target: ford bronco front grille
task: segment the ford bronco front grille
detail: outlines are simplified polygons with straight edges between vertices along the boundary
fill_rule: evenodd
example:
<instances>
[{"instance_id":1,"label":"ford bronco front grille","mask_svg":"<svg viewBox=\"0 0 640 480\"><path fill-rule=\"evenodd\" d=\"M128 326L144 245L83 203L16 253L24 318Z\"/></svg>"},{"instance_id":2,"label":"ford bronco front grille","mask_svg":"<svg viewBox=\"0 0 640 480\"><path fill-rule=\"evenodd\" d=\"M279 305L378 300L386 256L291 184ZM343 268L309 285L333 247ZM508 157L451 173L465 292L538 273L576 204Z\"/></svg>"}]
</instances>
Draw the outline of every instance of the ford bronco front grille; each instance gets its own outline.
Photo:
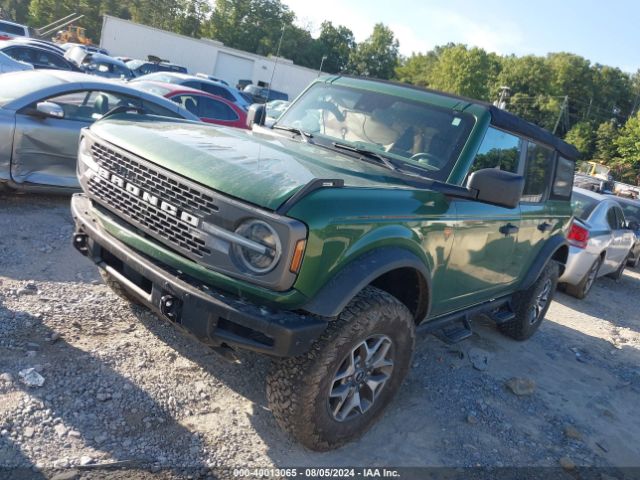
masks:
<instances>
[{"instance_id":1,"label":"ford bronco front grille","mask_svg":"<svg viewBox=\"0 0 640 480\"><path fill-rule=\"evenodd\" d=\"M97 200L114 210L126 220L141 228L157 235L168 244L186 253L201 257L211 253L197 233L195 226L199 225L201 217L219 211L212 197L201 191L180 181L176 176L149 166L95 142L91 147L92 156L100 169L100 175L93 176L88 183L89 193Z\"/></svg>"}]
</instances>

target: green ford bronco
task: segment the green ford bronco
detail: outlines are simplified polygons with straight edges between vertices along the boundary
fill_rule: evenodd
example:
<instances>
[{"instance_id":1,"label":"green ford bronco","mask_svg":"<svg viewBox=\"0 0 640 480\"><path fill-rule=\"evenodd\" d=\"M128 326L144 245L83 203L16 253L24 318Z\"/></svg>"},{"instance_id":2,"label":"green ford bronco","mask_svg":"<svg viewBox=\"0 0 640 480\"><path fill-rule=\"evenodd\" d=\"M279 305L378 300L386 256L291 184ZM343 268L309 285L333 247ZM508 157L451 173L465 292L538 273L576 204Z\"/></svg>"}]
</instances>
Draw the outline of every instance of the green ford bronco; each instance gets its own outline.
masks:
<instances>
[{"instance_id":1,"label":"green ford bronco","mask_svg":"<svg viewBox=\"0 0 640 480\"><path fill-rule=\"evenodd\" d=\"M106 282L120 295L144 305L216 349L248 349L274 358L267 382L267 398L278 424L311 450L333 449L361 435L383 413L409 370L417 331L435 332L453 343L471 335L471 318L482 313L494 319L500 332L520 341L532 336L544 318L568 253L565 236L571 217L570 197L577 150L547 132L491 105L410 86L334 75L313 82L273 125L264 125L264 107L253 106L249 114L252 132L126 112L110 115L82 132L77 171L83 192L72 197L76 248L99 266Z\"/></svg>"}]
</instances>

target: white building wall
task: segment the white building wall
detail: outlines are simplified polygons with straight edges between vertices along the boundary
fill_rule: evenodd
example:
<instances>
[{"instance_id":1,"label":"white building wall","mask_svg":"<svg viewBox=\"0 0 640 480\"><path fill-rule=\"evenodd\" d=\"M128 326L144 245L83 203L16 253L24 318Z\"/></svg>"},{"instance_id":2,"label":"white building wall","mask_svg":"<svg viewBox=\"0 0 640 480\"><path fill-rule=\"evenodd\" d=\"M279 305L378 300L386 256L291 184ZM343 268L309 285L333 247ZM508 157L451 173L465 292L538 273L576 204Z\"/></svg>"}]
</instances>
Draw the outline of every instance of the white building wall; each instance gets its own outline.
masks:
<instances>
[{"instance_id":1,"label":"white building wall","mask_svg":"<svg viewBox=\"0 0 640 480\"><path fill-rule=\"evenodd\" d=\"M186 67L190 73L203 73L215 75L233 85L240 79L250 78L255 85L260 81L271 85L272 89L286 92L292 100L318 75L318 71L295 65L289 60L280 58L264 57L224 46L221 42L205 39L196 39L106 15L103 19L103 25L100 46L107 49L113 56L126 56L145 60L150 54ZM219 62L225 68L218 68L220 75L215 71L220 51L228 55ZM247 78L249 61L253 64L252 74ZM234 56L236 60L234 69L234 62L229 62L229 55Z\"/></svg>"}]
</instances>

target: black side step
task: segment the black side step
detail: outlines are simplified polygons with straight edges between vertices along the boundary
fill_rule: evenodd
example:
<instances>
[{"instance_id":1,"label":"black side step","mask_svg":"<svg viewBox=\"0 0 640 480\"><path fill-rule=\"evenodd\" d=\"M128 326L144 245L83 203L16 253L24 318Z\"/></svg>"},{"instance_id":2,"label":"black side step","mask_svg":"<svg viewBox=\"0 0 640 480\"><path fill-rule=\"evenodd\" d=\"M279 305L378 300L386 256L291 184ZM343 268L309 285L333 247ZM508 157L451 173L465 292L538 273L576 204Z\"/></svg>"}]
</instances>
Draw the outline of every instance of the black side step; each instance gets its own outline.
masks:
<instances>
[{"instance_id":1,"label":"black side step","mask_svg":"<svg viewBox=\"0 0 640 480\"><path fill-rule=\"evenodd\" d=\"M451 344L457 343L473 335L471 323L469 316L463 315L458 322L453 322L440 330L433 333L439 338L446 343Z\"/></svg>"},{"instance_id":2,"label":"black side step","mask_svg":"<svg viewBox=\"0 0 640 480\"><path fill-rule=\"evenodd\" d=\"M501 308L496 310L489 313L490 318L497 324L502 324L514 319L515 315L509 303Z\"/></svg>"}]
</instances>

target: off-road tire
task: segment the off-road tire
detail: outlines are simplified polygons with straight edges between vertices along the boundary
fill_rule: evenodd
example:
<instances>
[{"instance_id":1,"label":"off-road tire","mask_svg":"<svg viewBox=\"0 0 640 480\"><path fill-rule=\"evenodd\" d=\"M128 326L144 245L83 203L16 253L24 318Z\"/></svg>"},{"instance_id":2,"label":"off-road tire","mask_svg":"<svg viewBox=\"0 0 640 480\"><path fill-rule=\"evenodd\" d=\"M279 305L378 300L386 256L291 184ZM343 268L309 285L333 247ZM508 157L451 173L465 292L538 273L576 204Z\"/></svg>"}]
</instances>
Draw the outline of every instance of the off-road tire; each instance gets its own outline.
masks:
<instances>
[{"instance_id":1,"label":"off-road tire","mask_svg":"<svg viewBox=\"0 0 640 480\"><path fill-rule=\"evenodd\" d=\"M565 289L567 293L579 299L584 299L587 295L591 289L598 277L598 273L600 269L602 262L602 257L597 258L590 268L585 274L578 284L576 285L567 284ZM589 281L589 276L593 269L595 276L592 281Z\"/></svg>"},{"instance_id":2,"label":"off-road tire","mask_svg":"<svg viewBox=\"0 0 640 480\"><path fill-rule=\"evenodd\" d=\"M133 295L129 294L119 281L112 277L105 269L99 268L98 270L101 277L104 282L116 295L125 300L133 304L139 305L140 301Z\"/></svg>"},{"instance_id":3,"label":"off-road tire","mask_svg":"<svg viewBox=\"0 0 640 480\"><path fill-rule=\"evenodd\" d=\"M334 449L360 436L378 419L401 385L410 367L415 343L415 326L413 317L405 305L388 293L373 287L367 287L348 304L338 318L330 321L326 331L305 355L273 362L267 381L267 398L274 416L280 427L309 449L320 451ZM394 365L390 375L370 408L356 417L340 421L336 420L329 407L329 394L335 381L335 377L344 360L358 344L375 335L384 335L392 341L391 353Z\"/></svg>"},{"instance_id":4,"label":"off-road tire","mask_svg":"<svg viewBox=\"0 0 640 480\"><path fill-rule=\"evenodd\" d=\"M627 260L627 265L631 268L637 268L639 263L640 263L640 253L634 260L633 255L634 254L630 254L629 258Z\"/></svg>"},{"instance_id":5,"label":"off-road tire","mask_svg":"<svg viewBox=\"0 0 640 480\"><path fill-rule=\"evenodd\" d=\"M519 341L525 340L531 337L539 327L545 316L552 301L557 285L559 273L559 266L555 261L550 260L540 274L538 278L528 289L517 292L513 297L512 304L514 311L514 318L504 323L498 324L499 331L505 335ZM541 308L536 310L542 295L547 294L546 300Z\"/></svg>"},{"instance_id":6,"label":"off-road tire","mask_svg":"<svg viewBox=\"0 0 640 480\"><path fill-rule=\"evenodd\" d=\"M624 260L614 272L607 274L607 276L617 282L622 278L625 268L627 264L627 260Z\"/></svg>"}]
</instances>

